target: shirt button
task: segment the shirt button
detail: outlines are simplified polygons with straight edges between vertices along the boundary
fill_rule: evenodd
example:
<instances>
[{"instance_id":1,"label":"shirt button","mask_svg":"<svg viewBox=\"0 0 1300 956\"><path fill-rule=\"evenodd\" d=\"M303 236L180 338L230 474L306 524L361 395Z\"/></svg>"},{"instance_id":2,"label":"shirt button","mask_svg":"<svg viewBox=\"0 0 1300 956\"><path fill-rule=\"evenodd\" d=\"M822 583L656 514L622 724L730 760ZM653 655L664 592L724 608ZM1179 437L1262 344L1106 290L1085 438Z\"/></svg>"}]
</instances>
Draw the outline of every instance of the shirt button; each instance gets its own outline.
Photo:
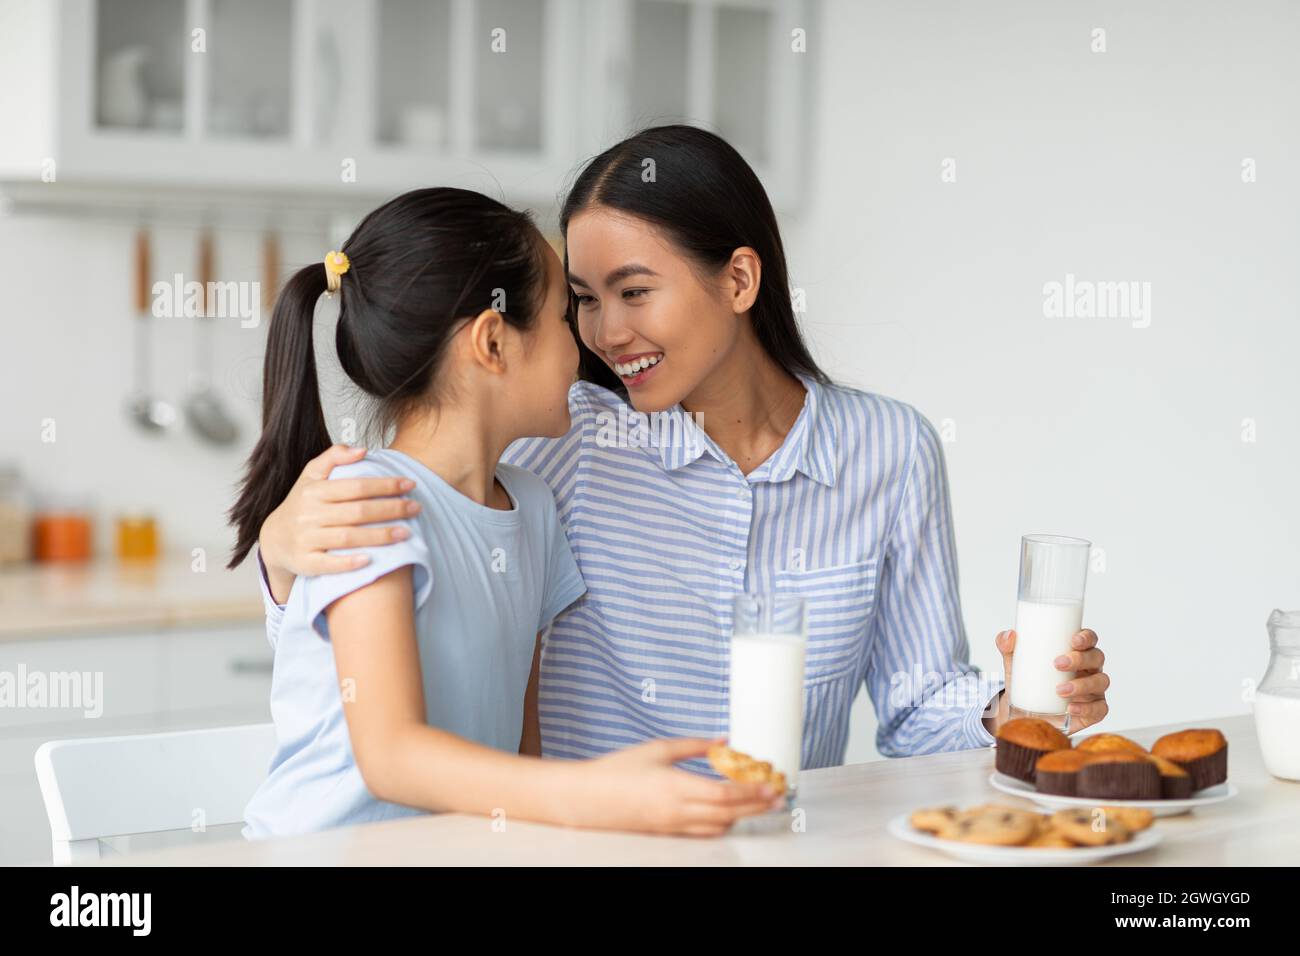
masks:
<instances>
[{"instance_id":1,"label":"shirt button","mask_svg":"<svg viewBox=\"0 0 1300 956\"><path fill-rule=\"evenodd\" d=\"M733 559L730 563L730 569L734 571L739 570L743 565L742 561Z\"/></svg>"}]
</instances>

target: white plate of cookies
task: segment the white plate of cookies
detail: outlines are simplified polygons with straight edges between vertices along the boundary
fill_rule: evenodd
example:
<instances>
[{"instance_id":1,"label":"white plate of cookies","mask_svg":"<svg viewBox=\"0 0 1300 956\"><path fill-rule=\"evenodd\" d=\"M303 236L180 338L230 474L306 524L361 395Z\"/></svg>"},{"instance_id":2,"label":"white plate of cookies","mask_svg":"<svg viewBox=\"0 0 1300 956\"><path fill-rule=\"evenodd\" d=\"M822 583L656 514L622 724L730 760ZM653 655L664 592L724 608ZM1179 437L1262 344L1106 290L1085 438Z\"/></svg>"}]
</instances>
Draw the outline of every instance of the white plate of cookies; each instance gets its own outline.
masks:
<instances>
[{"instance_id":1,"label":"white plate of cookies","mask_svg":"<svg viewBox=\"0 0 1300 956\"><path fill-rule=\"evenodd\" d=\"M1143 852L1159 844L1161 837L1153 827L1154 816L1150 811L1125 808L1068 808L1047 814L1003 804L985 804L963 810L950 806L929 807L896 817L887 824L888 833L909 843L934 849L965 862L992 865L1083 865L1116 856Z\"/></svg>"}]
</instances>

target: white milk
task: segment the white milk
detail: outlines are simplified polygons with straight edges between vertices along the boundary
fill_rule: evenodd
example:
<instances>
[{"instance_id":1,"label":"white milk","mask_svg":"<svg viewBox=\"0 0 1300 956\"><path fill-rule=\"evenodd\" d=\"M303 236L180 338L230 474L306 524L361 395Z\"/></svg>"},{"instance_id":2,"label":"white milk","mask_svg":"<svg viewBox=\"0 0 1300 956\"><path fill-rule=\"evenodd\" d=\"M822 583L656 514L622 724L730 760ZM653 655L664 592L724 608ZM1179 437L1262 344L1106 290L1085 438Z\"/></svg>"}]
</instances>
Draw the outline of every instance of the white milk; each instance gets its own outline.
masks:
<instances>
[{"instance_id":1,"label":"white milk","mask_svg":"<svg viewBox=\"0 0 1300 956\"><path fill-rule=\"evenodd\" d=\"M1300 780L1300 693L1294 692L1289 694L1266 692L1256 692L1254 710L1257 733L1265 766L1269 773L1278 778L1290 780Z\"/></svg>"},{"instance_id":2,"label":"white milk","mask_svg":"<svg viewBox=\"0 0 1300 956\"><path fill-rule=\"evenodd\" d=\"M1070 639L1081 628L1082 602L1036 602L1018 601L1015 627L1016 637L1012 660L1011 689L1011 706L1038 714L1065 714L1069 701L1057 693L1056 686L1073 678L1075 673L1056 669L1055 658L1071 651Z\"/></svg>"},{"instance_id":3,"label":"white milk","mask_svg":"<svg viewBox=\"0 0 1300 956\"><path fill-rule=\"evenodd\" d=\"M734 635L731 640L728 745L757 759L772 763L775 769L785 774L789 787L795 787L801 760L803 688L805 658L805 641L794 637L774 634Z\"/></svg>"}]
</instances>

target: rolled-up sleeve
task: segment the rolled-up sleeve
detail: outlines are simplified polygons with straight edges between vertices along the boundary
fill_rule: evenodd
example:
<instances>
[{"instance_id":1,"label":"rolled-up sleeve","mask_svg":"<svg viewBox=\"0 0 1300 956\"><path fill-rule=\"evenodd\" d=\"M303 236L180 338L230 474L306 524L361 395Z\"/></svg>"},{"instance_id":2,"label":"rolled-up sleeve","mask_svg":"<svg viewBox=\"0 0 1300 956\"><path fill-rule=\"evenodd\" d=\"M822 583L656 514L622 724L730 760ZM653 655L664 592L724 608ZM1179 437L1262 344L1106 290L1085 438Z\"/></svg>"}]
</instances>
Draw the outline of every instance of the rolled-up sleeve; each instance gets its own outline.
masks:
<instances>
[{"instance_id":1,"label":"rolled-up sleeve","mask_svg":"<svg viewBox=\"0 0 1300 956\"><path fill-rule=\"evenodd\" d=\"M901 502L887 541L878 587L879 600L866 683L878 720L877 749L884 756L908 756L991 746L995 739L981 723L1002 687L1001 679L987 679L969 660L969 649L961 613L955 540L942 442L932 424L923 415L914 412L910 465Z\"/></svg>"}]
</instances>

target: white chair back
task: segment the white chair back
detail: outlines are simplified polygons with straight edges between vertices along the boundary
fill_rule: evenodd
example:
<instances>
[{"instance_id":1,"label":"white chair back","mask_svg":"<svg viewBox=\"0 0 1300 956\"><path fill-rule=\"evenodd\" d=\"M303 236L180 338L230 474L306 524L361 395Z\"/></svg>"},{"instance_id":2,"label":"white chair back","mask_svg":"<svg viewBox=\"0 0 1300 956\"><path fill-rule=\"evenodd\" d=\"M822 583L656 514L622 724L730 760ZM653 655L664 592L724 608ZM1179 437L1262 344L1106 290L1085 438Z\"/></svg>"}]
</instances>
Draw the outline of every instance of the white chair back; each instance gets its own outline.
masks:
<instances>
[{"instance_id":1,"label":"white chair back","mask_svg":"<svg viewBox=\"0 0 1300 956\"><path fill-rule=\"evenodd\" d=\"M191 830L241 822L244 808L267 773L275 744L274 724L261 724L172 732L52 741L42 744L35 754L36 770L52 834L54 864L97 860L102 838L175 830Z\"/></svg>"}]
</instances>

